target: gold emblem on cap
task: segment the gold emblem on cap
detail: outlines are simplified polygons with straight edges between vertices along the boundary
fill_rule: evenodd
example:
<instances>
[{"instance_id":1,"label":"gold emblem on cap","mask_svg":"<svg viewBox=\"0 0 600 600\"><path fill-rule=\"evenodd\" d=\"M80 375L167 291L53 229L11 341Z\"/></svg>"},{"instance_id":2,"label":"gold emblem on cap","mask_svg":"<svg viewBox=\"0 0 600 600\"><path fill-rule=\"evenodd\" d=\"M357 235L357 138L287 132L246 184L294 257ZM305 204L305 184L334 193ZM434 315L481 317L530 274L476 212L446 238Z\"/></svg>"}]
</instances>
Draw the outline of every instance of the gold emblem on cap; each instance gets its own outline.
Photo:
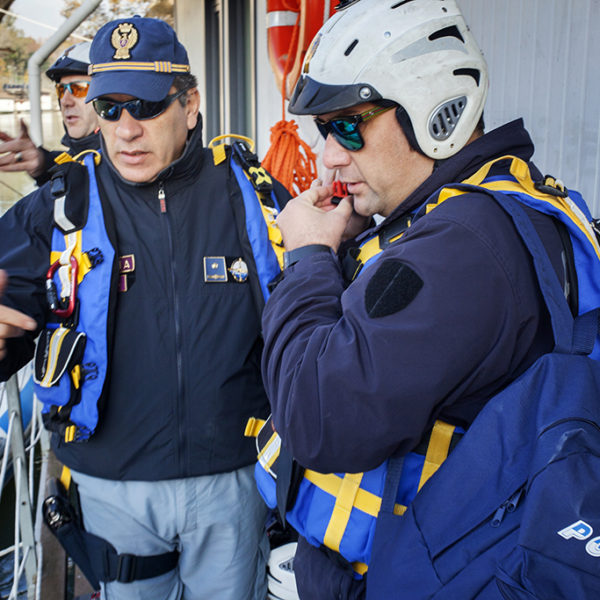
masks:
<instances>
[{"instance_id":1,"label":"gold emblem on cap","mask_svg":"<svg viewBox=\"0 0 600 600\"><path fill-rule=\"evenodd\" d=\"M121 23L113 32L111 36L111 44L117 50L113 56L114 59L130 59L130 54L129 50L138 42L138 33L135 27L129 23Z\"/></svg>"}]
</instances>

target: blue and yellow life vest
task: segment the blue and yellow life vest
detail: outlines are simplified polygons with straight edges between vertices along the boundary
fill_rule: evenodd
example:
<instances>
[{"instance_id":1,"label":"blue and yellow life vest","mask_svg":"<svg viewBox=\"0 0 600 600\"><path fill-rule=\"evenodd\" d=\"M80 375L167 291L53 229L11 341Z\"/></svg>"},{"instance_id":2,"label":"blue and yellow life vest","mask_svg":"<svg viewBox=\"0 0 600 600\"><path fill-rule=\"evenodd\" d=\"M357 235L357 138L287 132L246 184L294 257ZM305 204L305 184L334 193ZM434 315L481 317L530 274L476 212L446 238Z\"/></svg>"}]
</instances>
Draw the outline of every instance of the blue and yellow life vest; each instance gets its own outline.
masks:
<instances>
[{"instance_id":1,"label":"blue and yellow life vest","mask_svg":"<svg viewBox=\"0 0 600 600\"><path fill-rule=\"evenodd\" d=\"M286 519L310 544L318 547L322 545L341 554L353 567L356 577L360 578L367 571L376 522L380 507L387 469L387 460L376 469L362 473L335 473L325 474L307 469L302 470L292 509L287 510ZM431 433L415 450L404 457L402 474L394 510L395 514L402 515L421 488L443 463L452 447L456 444L464 430L437 420ZM274 510L278 505L276 487L281 449L281 439L273 429L270 416L267 421L250 418L244 435L256 438L258 461L255 467L255 477L259 491L267 505Z\"/></svg>"},{"instance_id":2,"label":"blue and yellow life vest","mask_svg":"<svg viewBox=\"0 0 600 600\"><path fill-rule=\"evenodd\" d=\"M379 259L383 250L400 239L413 223L451 197L483 189L509 194L524 204L559 219L566 226L571 240L578 283L578 312L583 314L595 307L595 301L600 295L600 250L587 206L577 192L567 192L561 183L547 177L543 183L533 183L527 163L515 157L508 156L489 162L465 182L442 188L412 215L396 221L365 240L352 256L344 271L350 281ZM307 469L300 476L293 506L288 505L285 517L296 530L314 546L324 546L337 552L353 565L356 577L362 576L368 568L376 521L381 502L388 465L387 460L376 469L365 473L352 474L346 473L322 474ZM432 431L417 449L404 457L394 512L401 516L424 484L440 466L463 431L441 421L436 421ZM251 419L246 427L246 435L256 437L258 454L255 475L260 493L269 507L282 509L277 496L277 473L282 443L270 420L266 422ZM510 176L489 176L490 169L496 162L510 160ZM594 353L599 354L598 341Z\"/></svg>"},{"instance_id":3,"label":"blue and yellow life vest","mask_svg":"<svg viewBox=\"0 0 600 600\"><path fill-rule=\"evenodd\" d=\"M111 330L117 285L118 261L114 233L109 231L106 224L113 220L103 213L111 208L102 204L95 176L95 160L100 161L99 152L91 151L79 162L67 155L61 160L67 173L61 172L52 179L55 227L52 235L50 263L46 284L48 302L57 319L42 331L36 348L34 377L37 396L43 405L42 412L45 426L63 437L65 442L88 440L97 428L108 367ZM215 165L228 157L242 194L245 230L256 265L258 279L250 281L260 309L270 294L267 286L279 273L283 246L280 233L275 224L278 208L271 179L245 145L236 142L235 151L227 151L224 144L212 148ZM82 192L87 184L87 195Z\"/></svg>"}]
</instances>

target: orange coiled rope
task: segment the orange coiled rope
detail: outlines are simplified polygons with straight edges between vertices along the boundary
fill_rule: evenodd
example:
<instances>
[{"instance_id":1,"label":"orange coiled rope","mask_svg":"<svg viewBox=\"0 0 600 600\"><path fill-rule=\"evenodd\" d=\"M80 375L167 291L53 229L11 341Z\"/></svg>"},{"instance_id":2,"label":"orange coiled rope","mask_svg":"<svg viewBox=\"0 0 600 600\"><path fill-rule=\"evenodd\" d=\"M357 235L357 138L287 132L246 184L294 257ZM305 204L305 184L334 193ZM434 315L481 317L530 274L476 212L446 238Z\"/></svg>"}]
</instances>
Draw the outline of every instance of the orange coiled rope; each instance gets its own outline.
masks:
<instances>
[{"instance_id":1,"label":"orange coiled rope","mask_svg":"<svg viewBox=\"0 0 600 600\"><path fill-rule=\"evenodd\" d=\"M297 5L298 15L287 56L281 88L282 96L282 119L271 128L270 147L262 162L262 166L284 185L292 195L297 195L309 188L313 180L317 178L316 156L308 144L301 139L298 132L298 124L293 120L289 121L285 120L285 106L287 77L296 54L299 34L299 20L301 16Z\"/></svg>"}]
</instances>

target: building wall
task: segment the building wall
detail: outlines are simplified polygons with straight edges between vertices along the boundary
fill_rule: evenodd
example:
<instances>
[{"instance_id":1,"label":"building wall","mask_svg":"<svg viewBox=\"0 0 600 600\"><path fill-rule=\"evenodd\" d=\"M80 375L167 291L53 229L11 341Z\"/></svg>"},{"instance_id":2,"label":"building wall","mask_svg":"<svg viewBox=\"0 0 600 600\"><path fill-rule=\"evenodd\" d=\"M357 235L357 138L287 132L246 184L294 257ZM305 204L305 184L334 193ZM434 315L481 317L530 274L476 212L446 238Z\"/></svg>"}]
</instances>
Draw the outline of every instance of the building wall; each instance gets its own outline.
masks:
<instances>
[{"instance_id":1,"label":"building wall","mask_svg":"<svg viewBox=\"0 0 600 600\"><path fill-rule=\"evenodd\" d=\"M595 216L600 216L600 88L598 60L600 53L600 0L466 0L459 0L463 13L488 62L491 85L485 113L486 128L492 128L518 117L523 117L536 145L534 160L543 173L549 173L561 178L567 186L577 189L584 195Z\"/></svg>"}]
</instances>

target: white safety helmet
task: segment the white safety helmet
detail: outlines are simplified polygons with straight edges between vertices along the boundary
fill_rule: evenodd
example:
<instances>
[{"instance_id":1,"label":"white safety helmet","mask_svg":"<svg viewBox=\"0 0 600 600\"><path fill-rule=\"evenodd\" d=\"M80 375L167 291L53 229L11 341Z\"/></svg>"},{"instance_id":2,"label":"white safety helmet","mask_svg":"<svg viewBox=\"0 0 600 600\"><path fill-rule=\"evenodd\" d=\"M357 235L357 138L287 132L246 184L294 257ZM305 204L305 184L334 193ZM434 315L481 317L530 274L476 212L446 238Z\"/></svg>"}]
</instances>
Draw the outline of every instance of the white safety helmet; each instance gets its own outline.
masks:
<instances>
[{"instance_id":1,"label":"white safety helmet","mask_svg":"<svg viewBox=\"0 0 600 600\"><path fill-rule=\"evenodd\" d=\"M46 72L46 75L55 82L59 82L62 77L66 75L87 75L90 62L90 55L89 57L91 42L81 42L67 48L50 67Z\"/></svg>"},{"instance_id":2,"label":"white safety helmet","mask_svg":"<svg viewBox=\"0 0 600 600\"><path fill-rule=\"evenodd\" d=\"M293 566L297 543L293 542L272 549L269 557L267 569L267 581L268 589L267 600L299 600L299 596L297 591Z\"/></svg>"},{"instance_id":3,"label":"white safety helmet","mask_svg":"<svg viewBox=\"0 0 600 600\"><path fill-rule=\"evenodd\" d=\"M448 158L465 146L481 118L488 88L487 64L454 0L344 0L337 8L337 14L327 21L314 38L305 58L300 78L290 99L289 112L296 114L323 114L367 102L392 101L401 106L395 113L410 143L424 154L435 159Z\"/></svg>"}]
</instances>

